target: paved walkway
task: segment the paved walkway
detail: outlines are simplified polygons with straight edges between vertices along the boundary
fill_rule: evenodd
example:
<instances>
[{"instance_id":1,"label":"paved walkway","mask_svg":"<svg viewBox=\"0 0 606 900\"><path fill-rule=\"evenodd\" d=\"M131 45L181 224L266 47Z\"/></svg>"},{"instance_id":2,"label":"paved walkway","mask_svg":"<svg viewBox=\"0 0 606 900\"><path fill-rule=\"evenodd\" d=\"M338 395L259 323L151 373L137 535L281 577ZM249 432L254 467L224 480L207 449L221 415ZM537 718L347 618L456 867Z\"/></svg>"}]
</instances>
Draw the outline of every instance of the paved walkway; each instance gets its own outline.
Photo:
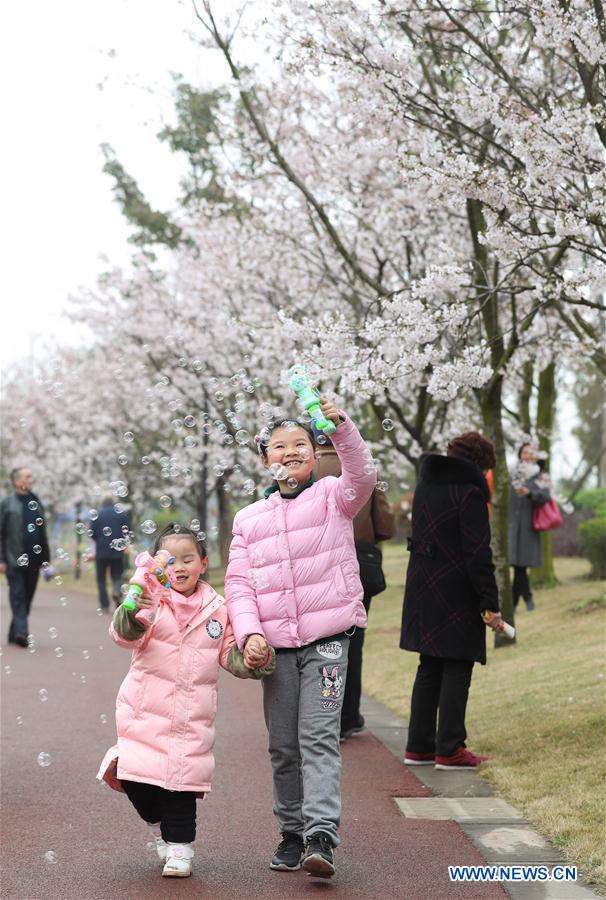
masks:
<instances>
[{"instance_id":1,"label":"paved walkway","mask_svg":"<svg viewBox=\"0 0 606 900\"><path fill-rule=\"evenodd\" d=\"M112 900L116 898L205 897L223 900L315 897L429 900L506 898L507 894L499 884L450 883L447 865L478 865L484 862L476 836L449 819L416 817L414 803L433 794L387 747L402 749L401 725L377 705L368 704L369 719L377 737L369 732L344 744L342 845L337 852L337 876L329 883L310 878L303 873L272 873L267 865L278 839L271 811L271 782L259 684L239 681L222 672L216 747L217 769L212 793L197 806L199 827L193 877L186 880L161 879L159 863L147 844L147 830L125 798L95 781L100 758L115 739L113 715L116 691L128 667L129 653L114 646L108 635L108 617L96 615L94 597L71 593L63 606L58 592L43 588L37 594L30 626L36 638L35 653L11 646L2 646L2 879L0 891L3 900ZM7 595L2 598L2 635L7 629ZM574 900L591 894L572 893L556 895ZM49 755L49 765L38 764L40 753ZM405 805L399 809L393 798L403 798ZM545 893L524 896L552 897Z\"/></svg>"}]
</instances>

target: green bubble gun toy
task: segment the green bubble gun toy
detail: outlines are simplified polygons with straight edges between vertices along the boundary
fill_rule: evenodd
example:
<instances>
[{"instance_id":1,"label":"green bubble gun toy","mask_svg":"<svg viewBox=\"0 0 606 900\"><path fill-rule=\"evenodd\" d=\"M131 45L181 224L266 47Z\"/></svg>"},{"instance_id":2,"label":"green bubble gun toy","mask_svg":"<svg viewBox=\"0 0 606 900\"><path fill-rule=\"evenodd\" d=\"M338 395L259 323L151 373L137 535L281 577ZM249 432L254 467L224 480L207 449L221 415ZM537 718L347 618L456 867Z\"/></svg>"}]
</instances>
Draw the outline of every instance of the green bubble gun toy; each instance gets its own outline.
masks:
<instances>
[{"instance_id":1,"label":"green bubble gun toy","mask_svg":"<svg viewBox=\"0 0 606 900\"><path fill-rule=\"evenodd\" d=\"M153 557L146 551L138 554L135 560L136 570L134 575L130 582L127 594L122 604L128 610L135 610L137 597L146 589L154 601L167 588L171 588L170 582L165 570L175 560L167 550L162 549Z\"/></svg>"},{"instance_id":2,"label":"green bubble gun toy","mask_svg":"<svg viewBox=\"0 0 606 900\"><path fill-rule=\"evenodd\" d=\"M303 366L299 365L293 365L290 370L290 378L289 383L291 388L297 395L301 403L305 408L310 416L315 427L326 434L329 434L336 430L335 424L324 416L321 410L320 401L320 393L312 384L311 379L307 374Z\"/></svg>"}]
</instances>

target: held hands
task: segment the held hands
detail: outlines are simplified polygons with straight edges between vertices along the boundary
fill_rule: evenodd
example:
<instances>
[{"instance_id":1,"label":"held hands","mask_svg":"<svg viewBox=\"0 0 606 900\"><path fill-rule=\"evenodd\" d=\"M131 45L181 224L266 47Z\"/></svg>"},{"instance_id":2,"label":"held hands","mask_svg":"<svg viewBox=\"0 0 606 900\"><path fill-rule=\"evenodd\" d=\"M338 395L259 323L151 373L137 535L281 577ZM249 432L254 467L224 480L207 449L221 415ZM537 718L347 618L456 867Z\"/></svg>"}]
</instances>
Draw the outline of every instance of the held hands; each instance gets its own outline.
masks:
<instances>
[{"instance_id":1,"label":"held hands","mask_svg":"<svg viewBox=\"0 0 606 900\"><path fill-rule=\"evenodd\" d=\"M248 638L244 647L243 654L244 662L247 667L251 669L259 668L266 662L269 651L269 646L263 636L259 634L251 634Z\"/></svg>"},{"instance_id":2,"label":"held hands","mask_svg":"<svg viewBox=\"0 0 606 900\"><path fill-rule=\"evenodd\" d=\"M325 418L329 419L331 421L338 427L340 423L339 412L333 401L323 395L320 398L320 402L321 410Z\"/></svg>"},{"instance_id":3,"label":"held hands","mask_svg":"<svg viewBox=\"0 0 606 900\"><path fill-rule=\"evenodd\" d=\"M516 494L519 496L526 496L530 493L529 492L528 488L524 487L520 487L516 488Z\"/></svg>"}]
</instances>

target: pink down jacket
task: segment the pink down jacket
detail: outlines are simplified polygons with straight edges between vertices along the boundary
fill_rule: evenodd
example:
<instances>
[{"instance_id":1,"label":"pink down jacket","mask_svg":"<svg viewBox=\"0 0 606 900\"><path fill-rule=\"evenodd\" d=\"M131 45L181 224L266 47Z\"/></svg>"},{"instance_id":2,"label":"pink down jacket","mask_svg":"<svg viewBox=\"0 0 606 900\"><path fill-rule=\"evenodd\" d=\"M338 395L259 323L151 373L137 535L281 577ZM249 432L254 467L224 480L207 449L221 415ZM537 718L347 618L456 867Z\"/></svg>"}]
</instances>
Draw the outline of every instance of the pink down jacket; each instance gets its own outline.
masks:
<instances>
[{"instance_id":1,"label":"pink down jacket","mask_svg":"<svg viewBox=\"0 0 606 900\"><path fill-rule=\"evenodd\" d=\"M184 630L180 631L169 600L163 599L148 630L136 641L124 640L110 627L110 634L119 646L133 651L130 668L119 690L116 703L117 744L107 752L97 776L116 790L122 790L120 779L149 783L173 791L193 791L202 795L210 790L214 766L213 747L215 738L214 723L217 707L217 681L219 665L225 666L228 654L235 642L229 622L225 600L204 582L198 589L202 606Z\"/></svg>"},{"instance_id":2,"label":"pink down jacket","mask_svg":"<svg viewBox=\"0 0 606 900\"><path fill-rule=\"evenodd\" d=\"M376 485L377 476L364 441L352 421L342 413L345 419L330 436L342 464L342 476L322 478L293 499L284 499L276 492L238 512L235 516L225 586L230 618L239 649L250 634L260 633L276 648L299 647L346 630L353 626L365 627L367 621L353 536L352 519L367 501Z\"/></svg>"}]
</instances>

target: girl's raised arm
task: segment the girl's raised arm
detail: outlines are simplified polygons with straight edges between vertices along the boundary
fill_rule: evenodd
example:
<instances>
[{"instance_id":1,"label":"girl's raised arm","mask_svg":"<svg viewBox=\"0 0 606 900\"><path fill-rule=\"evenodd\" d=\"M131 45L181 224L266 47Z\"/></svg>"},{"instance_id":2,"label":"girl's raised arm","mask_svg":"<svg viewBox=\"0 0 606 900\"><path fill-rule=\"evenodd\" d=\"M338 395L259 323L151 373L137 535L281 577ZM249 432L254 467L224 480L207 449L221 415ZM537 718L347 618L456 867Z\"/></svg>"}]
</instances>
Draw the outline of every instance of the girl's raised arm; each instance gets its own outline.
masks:
<instances>
[{"instance_id":1,"label":"girl's raised arm","mask_svg":"<svg viewBox=\"0 0 606 900\"><path fill-rule=\"evenodd\" d=\"M344 412L340 411L342 421L330 437L341 462L342 474L337 480L335 496L338 507L346 516L353 519L371 496L377 482L377 474L371 459L371 455L360 433L354 423Z\"/></svg>"}]
</instances>

